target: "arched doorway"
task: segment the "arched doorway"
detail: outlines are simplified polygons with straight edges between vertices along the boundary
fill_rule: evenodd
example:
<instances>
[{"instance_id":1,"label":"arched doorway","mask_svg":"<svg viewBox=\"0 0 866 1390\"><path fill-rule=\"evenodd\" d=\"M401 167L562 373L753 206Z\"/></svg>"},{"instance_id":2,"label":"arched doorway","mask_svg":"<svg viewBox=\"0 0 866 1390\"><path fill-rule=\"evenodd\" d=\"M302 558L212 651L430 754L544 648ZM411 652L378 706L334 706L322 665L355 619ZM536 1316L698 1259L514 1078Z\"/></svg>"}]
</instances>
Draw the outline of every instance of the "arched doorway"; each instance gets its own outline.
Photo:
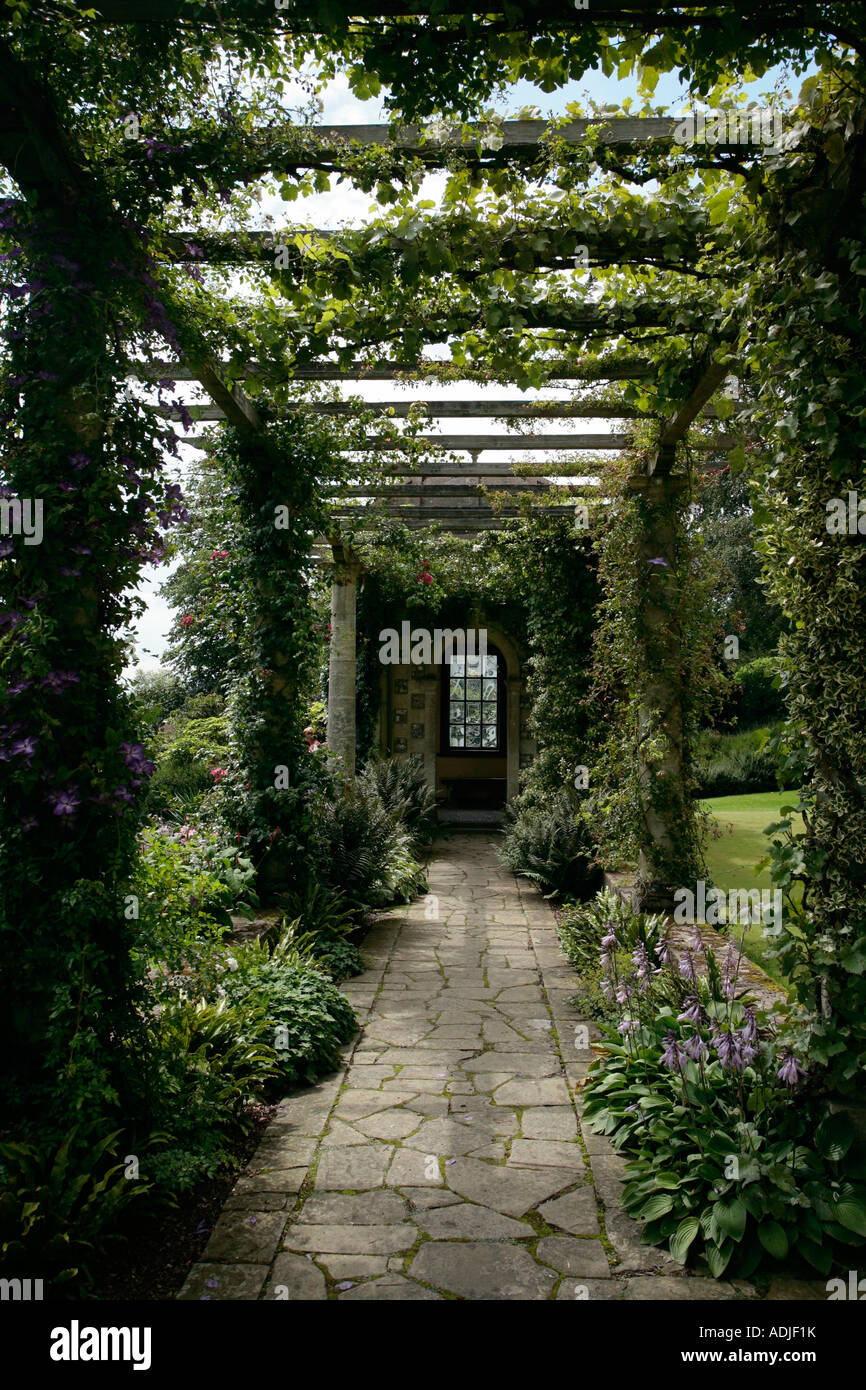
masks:
<instances>
[{"instance_id":1,"label":"arched doorway","mask_svg":"<svg viewBox=\"0 0 866 1390\"><path fill-rule=\"evenodd\" d=\"M444 796L444 809L460 811L498 811L504 808L508 795L509 687L505 657L499 646L489 646L484 656L454 655L441 666L439 745L437 760L437 779Z\"/></svg>"}]
</instances>

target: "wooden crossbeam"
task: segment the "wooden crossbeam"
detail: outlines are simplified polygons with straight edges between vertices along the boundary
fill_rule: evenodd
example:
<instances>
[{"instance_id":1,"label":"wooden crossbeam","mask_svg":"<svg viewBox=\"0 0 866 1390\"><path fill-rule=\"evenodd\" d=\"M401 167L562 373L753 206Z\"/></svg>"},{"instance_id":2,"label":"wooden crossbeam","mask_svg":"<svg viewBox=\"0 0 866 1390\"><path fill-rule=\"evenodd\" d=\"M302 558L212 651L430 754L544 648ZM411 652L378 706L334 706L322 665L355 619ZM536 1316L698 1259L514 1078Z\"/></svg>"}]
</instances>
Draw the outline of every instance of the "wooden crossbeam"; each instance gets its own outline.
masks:
<instances>
[{"instance_id":1,"label":"wooden crossbeam","mask_svg":"<svg viewBox=\"0 0 866 1390\"><path fill-rule=\"evenodd\" d=\"M659 437L659 446L655 455L649 462L647 471L650 475L669 473L674 464L676 444L684 438L689 428L703 407L725 379L729 370L728 364L713 357L696 375L693 386L686 399L673 415L665 422Z\"/></svg>"},{"instance_id":2,"label":"wooden crossbeam","mask_svg":"<svg viewBox=\"0 0 866 1390\"><path fill-rule=\"evenodd\" d=\"M355 361L345 367L331 361L285 366L284 378L291 381L396 381L439 378L446 382L489 380L489 373L483 368L457 368L453 362L422 361L412 363L386 362L370 363ZM589 363L570 363L564 360L553 360L545 364L549 368L548 383L573 380L604 381L645 379L655 375L657 365L648 359L622 358L607 361L596 359ZM170 379L178 382L198 379L185 364L165 360L155 362L130 364L130 374L144 380ZM258 362L252 362L231 373L241 380L256 378L266 374L266 370ZM229 364L222 364L221 370L226 371Z\"/></svg>"},{"instance_id":3,"label":"wooden crossbeam","mask_svg":"<svg viewBox=\"0 0 866 1390\"><path fill-rule=\"evenodd\" d=\"M333 489L342 498L354 497L396 500L414 498L440 500L444 497L480 499L484 494L478 490L488 485L482 484L421 484L392 487L373 484L355 485ZM495 481L489 485L489 490L511 495L551 493L558 486L564 489L579 491L585 490L584 484L576 482L555 485L546 480L529 479L524 482L507 482Z\"/></svg>"},{"instance_id":4,"label":"wooden crossbeam","mask_svg":"<svg viewBox=\"0 0 866 1390\"><path fill-rule=\"evenodd\" d=\"M417 401L364 402L360 405L354 401L328 402L291 402L286 409L291 413L312 414L333 417L354 417L367 410L383 417L407 418L413 413L431 418L534 419L585 418L606 419L624 419L641 418L644 414L638 408L615 404L549 400L533 401L449 400ZM187 410L193 419L202 422L214 422L225 418L224 413L218 406L190 405ZM164 418L181 419L181 411L173 408L160 411Z\"/></svg>"}]
</instances>

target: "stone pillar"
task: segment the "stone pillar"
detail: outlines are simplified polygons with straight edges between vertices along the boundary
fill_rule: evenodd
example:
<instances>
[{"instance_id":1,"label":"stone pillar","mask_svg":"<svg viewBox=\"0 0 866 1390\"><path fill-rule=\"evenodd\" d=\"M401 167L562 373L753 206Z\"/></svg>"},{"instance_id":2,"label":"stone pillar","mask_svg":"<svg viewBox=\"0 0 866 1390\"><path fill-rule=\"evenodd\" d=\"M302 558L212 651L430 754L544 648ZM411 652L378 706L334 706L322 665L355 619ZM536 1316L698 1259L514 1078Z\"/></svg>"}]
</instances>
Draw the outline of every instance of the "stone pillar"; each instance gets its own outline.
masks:
<instances>
[{"instance_id":1,"label":"stone pillar","mask_svg":"<svg viewBox=\"0 0 866 1390\"><path fill-rule=\"evenodd\" d=\"M360 565L351 559L342 547L333 546L334 566L331 596L331 628L329 668L327 740L329 749L342 757L347 778L354 781L356 744L356 596Z\"/></svg>"},{"instance_id":2,"label":"stone pillar","mask_svg":"<svg viewBox=\"0 0 866 1390\"><path fill-rule=\"evenodd\" d=\"M520 755L520 708L522 681L520 675L511 674L506 676L506 760L507 778L506 799L510 804L519 793Z\"/></svg>"},{"instance_id":3,"label":"stone pillar","mask_svg":"<svg viewBox=\"0 0 866 1390\"><path fill-rule=\"evenodd\" d=\"M645 675L637 726L636 755L644 831L639 861L638 896L641 907L648 911L672 911L674 889L694 879L694 835L687 830L694 811L687 793L683 760L682 661L679 581L675 566L684 497L689 481L680 475L660 474L630 480L630 490L640 496L645 524L638 550L643 598L641 641L645 657Z\"/></svg>"}]
</instances>

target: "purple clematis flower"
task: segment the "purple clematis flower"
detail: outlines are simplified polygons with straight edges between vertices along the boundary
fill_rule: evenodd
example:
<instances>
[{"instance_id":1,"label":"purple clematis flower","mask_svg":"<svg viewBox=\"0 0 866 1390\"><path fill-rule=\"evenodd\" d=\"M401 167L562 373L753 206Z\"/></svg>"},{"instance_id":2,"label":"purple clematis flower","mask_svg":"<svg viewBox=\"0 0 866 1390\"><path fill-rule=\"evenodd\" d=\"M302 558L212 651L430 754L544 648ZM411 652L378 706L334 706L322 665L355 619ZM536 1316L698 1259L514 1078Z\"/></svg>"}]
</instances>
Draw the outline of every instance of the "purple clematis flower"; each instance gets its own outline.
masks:
<instances>
[{"instance_id":1,"label":"purple clematis flower","mask_svg":"<svg viewBox=\"0 0 866 1390\"><path fill-rule=\"evenodd\" d=\"M50 794L49 799L52 805L54 815L61 816L73 815L81 803L77 788L71 787L64 790Z\"/></svg>"}]
</instances>

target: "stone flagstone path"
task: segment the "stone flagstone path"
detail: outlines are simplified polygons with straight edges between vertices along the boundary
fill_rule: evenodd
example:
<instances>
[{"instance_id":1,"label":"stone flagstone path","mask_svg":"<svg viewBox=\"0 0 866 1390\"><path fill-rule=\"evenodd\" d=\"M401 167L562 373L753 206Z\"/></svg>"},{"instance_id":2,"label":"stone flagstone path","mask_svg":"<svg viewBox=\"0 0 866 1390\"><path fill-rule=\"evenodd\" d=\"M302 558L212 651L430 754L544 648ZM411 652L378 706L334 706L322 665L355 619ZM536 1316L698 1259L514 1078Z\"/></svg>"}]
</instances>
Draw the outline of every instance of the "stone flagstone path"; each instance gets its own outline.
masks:
<instances>
[{"instance_id":1,"label":"stone flagstone path","mask_svg":"<svg viewBox=\"0 0 866 1390\"><path fill-rule=\"evenodd\" d=\"M552 910L536 890L500 867L494 834L462 831L435 850L429 873L431 896L381 920L364 941L366 973L342 986L359 1016L362 1031L346 1049L344 1071L285 1100L246 1173L240 1178L202 1256L178 1296L183 1299L399 1300L656 1299L755 1297L752 1288L684 1275L660 1250L639 1245L637 1225L617 1209L623 1164L606 1141L580 1128L575 1089L592 1059L578 1016L566 1003L575 980L557 945Z\"/></svg>"}]
</instances>

